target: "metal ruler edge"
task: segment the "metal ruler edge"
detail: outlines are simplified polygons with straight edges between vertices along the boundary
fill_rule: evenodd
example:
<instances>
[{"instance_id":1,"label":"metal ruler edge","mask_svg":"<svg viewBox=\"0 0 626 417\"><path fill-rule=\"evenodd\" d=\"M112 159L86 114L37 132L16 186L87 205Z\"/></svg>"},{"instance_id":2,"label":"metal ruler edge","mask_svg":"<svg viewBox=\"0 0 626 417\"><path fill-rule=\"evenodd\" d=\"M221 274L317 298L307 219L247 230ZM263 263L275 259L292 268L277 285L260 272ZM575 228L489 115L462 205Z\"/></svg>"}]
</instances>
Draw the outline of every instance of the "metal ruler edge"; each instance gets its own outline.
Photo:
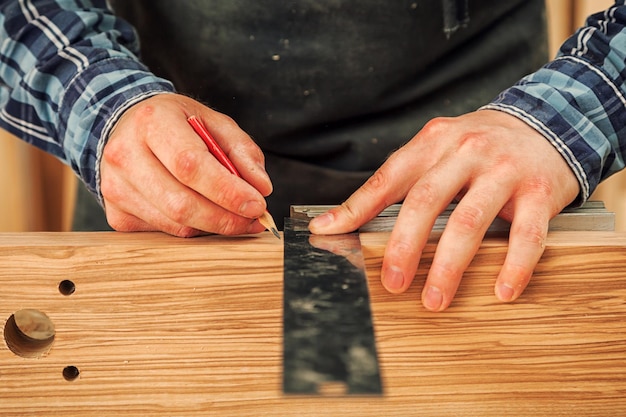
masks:
<instances>
[{"instance_id":1,"label":"metal ruler edge","mask_svg":"<svg viewBox=\"0 0 626 417\"><path fill-rule=\"evenodd\" d=\"M602 201L588 201L579 207L565 209L551 220L549 226L549 231L615 231L615 213L608 211ZM394 204L382 211L378 216L359 228L361 232L391 231L402 205ZM291 218L310 219L323 213L336 206L328 205L292 205L291 209ZM443 231L450 215L457 204L450 204L437 218L433 227L432 231ZM510 224L502 219L496 218L489 227L488 232L508 232Z\"/></svg>"}]
</instances>

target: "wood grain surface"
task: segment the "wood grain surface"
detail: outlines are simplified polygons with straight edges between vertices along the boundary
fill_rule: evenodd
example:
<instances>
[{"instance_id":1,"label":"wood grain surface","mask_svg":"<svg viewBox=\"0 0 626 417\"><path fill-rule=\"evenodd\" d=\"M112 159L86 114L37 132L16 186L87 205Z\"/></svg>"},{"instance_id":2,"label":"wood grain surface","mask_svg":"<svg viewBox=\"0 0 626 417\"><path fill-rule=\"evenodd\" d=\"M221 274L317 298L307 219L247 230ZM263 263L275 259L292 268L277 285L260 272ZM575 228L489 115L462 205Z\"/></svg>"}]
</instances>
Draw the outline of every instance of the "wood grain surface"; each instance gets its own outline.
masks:
<instances>
[{"instance_id":1,"label":"wood grain surface","mask_svg":"<svg viewBox=\"0 0 626 417\"><path fill-rule=\"evenodd\" d=\"M42 233L0 234L0 322L5 328L14 312L32 308L45 314L54 325L55 338L40 358L21 357L12 352L5 341L0 344L0 415L161 416L211 415L274 416L354 415L359 416L614 416L626 414L626 234L606 232L551 232L545 253L529 287L517 303L499 304L493 295L494 278L507 250L505 238L488 237L466 274L453 305L442 314L424 311L418 297L436 242L429 243L413 286L404 295L390 295L381 287L379 270L388 233L363 233L361 237L367 268L385 394L381 397L318 397L286 396L281 392L282 324L282 244L269 233L253 236L180 239L156 233Z\"/></svg>"}]
</instances>

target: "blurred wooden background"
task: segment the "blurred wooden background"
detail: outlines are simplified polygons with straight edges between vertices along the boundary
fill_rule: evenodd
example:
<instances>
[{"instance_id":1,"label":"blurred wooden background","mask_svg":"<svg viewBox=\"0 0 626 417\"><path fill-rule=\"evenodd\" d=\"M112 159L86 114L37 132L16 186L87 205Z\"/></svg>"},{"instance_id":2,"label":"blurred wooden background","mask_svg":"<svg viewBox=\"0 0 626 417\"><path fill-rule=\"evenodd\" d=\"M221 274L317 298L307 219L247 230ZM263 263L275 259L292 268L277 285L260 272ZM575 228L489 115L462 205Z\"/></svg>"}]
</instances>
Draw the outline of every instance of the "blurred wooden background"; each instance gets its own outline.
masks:
<instances>
[{"instance_id":1,"label":"blurred wooden background","mask_svg":"<svg viewBox=\"0 0 626 417\"><path fill-rule=\"evenodd\" d=\"M66 231L71 229L77 179L72 171L58 160L38 149L21 141L4 131L0 129L0 232L41 231Z\"/></svg>"},{"instance_id":2,"label":"blurred wooden background","mask_svg":"<svg viewBox=\"0 0 626 417\"><path fill-rule=\"evenodd\" d=\"M71 170L56 159L18 140L0 129L0 231L62 231L71 229L76 185L76 179ZM546 0L549 21L551 50L553 56L562 41L584 22L585 17L596 11L604 9L614 2L610 0ZM596 192L592 198L605 201L609 210L616 212L616 229L626 231L626 170L604 182Z\"/></svg>"},{"instance_id":3,"label":"blurred wooden background","mask_svg":"<svg viewBox=\"0 0 626 417\"><path fill-rule=\"evenodd\" d=\"M556 53L560 44L578 27L582 25L587 16L593 13L607 8L613 4L614 0L546 0L550 35L550 45L552 56ZM603 182L590 199L604 201L608 209L616 213L616 230L626 231L626 169Z\"/></svg>"}]
</instances>

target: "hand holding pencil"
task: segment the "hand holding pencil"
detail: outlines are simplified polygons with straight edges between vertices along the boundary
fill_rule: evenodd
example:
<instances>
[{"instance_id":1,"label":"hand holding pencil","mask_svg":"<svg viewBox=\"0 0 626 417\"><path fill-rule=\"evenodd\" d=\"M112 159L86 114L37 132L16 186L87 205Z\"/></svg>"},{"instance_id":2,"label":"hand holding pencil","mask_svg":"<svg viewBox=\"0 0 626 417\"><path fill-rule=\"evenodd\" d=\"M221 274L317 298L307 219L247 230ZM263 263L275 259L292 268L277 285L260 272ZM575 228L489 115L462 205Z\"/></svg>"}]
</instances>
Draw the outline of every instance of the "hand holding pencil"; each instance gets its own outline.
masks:
<instances>
[{"instance_id":1,"label":"hand holding pencil","mask_svg":"<svg viewBox=\"0 0 626 417\"><path fill-rule=\"evenodd\" d=\"M265 197L272 192L272 184L265 170L263 153L254 142L231 118L215 111L188 97L176 94L160 94L144 100L129 108L116 123L103 150L100 168L100 184L108 223L117 231L162 231L176 236L187 237L210 233L226 235L257 233L266 229L257 220L266 212ZM236 166L242 178L237 178L218 161L188 123L187 118L192 113L206 124L214 138Z\"/></svg>"},{"instance_id":2,"label":"hand holding pencil","mask_svg":"<svg viewBox=\"0 0 626 417\"><path fill-rule=\"evenodd\" d=\"M219 162L233 174L240 178L241 176L236 168L209 132L202 123L196 116L192 115L187 120L194 130L206 144L209 151ZM275 235L280 240L280 237L276 225L272 217L267 210L258 218L259 222Z\"/></svg>"}]
</instances>

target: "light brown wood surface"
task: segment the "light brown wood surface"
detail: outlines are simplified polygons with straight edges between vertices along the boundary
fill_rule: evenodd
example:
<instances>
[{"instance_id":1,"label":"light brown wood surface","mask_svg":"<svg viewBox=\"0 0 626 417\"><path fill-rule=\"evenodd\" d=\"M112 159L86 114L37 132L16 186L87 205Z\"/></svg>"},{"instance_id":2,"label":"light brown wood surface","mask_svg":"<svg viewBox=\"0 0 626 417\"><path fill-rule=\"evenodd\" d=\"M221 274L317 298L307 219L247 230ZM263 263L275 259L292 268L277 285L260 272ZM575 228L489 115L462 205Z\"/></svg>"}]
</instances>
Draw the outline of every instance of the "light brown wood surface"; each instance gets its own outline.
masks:
<instances>
[{"instance_id":1,"label":"light brown wood surface","mask_svg":"<svg viewBox=\"0 0 626 417\"><path fill-rule=\"evenodd\" d=\"M361 237L367 266L378 349L385 392L382 397L341 398L286 396L281 393L282 329L282 244L269 233L256 236L180 239L152 233L42 233L0 234L0 322L5 328L11 315L20 309L36 309L48 316L57 333L48 353L38 359L19 357L0 342L0 416L38 415L87 416L271 415L440 416L618 416L626 411L626 234L607 232L551 232L544 256L528 289L515 304L499 304L493 296L494 277L507 249L505 239L488 237L467 273L452 306L444 313L428 313L419 304L419 293L435 244L429 244L414 284L406 294L390 295L380 286L379 271L387 233L363 233ZM62 280L72 280L76 292L64 296L57 287ZM65 380L63 370L72 365L81 373L75 380Z\"/></svg>"}]
</instances>

